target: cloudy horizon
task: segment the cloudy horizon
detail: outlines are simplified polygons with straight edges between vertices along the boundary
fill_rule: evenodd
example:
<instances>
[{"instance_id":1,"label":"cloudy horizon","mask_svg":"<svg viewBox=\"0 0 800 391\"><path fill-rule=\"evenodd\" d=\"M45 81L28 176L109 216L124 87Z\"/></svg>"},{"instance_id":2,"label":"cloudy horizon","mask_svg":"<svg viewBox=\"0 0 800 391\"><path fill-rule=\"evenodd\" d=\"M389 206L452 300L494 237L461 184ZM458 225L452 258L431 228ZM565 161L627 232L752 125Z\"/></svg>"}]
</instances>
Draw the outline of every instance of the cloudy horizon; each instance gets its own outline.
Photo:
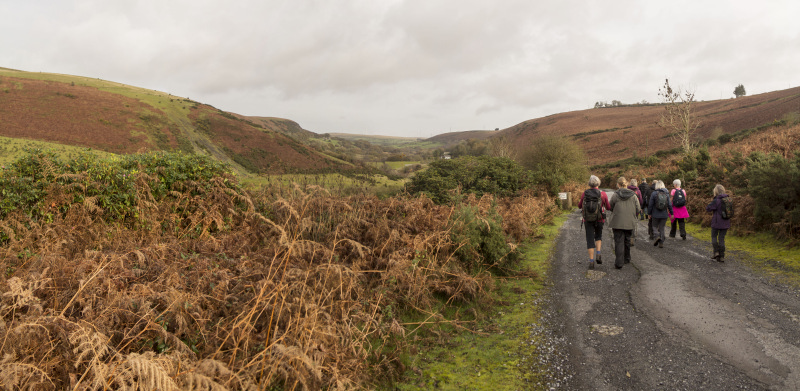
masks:
<instances>
[{"instance_id":1,"label":"cloudy horizon","mask_svg":"<svg viewBox=\"0 0 800 391\"><path fill-rule=\"evenodd\" d=\"M800 13L800 2L772 1L757 5L742 1L676 1L665 4L629 0L609 2L576 1L542 2L507 0L501 2L453 1L282 0L225 2L196 0L118 2L105 0L0 0L0 12L7 17L0 29L0 67L94 77L183 96L239 115L285 117L314 132L426 137L453 131L502 129L533 118L592 107L596 101L658 102L658 89L668 77L672 85L695 91L698 101L731 98L735 87L743 83L749 96L799 86L800 28L795 19Z\"/></svg>"}]
</instances>

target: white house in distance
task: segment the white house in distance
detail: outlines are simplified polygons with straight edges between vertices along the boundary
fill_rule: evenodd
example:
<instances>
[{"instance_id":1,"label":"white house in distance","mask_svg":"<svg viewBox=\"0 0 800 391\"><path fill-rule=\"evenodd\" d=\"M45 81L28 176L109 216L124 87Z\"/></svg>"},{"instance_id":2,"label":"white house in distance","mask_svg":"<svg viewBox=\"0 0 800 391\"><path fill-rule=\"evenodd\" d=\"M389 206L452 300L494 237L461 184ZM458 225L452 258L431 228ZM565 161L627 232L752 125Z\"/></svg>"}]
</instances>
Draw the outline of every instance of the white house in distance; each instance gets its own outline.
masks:
<instances>
[{"instance_id":1,"label":"white house in distance","mask_svg":"<svg viewBox=\"0 0 800 391\"><path fill-rule=\"evenodd\" d=\"M443 159L447 159L447 160L451 159L451 157L450 152L443 152L442 156L440 157Z\"/></svg>"}]
</instances>

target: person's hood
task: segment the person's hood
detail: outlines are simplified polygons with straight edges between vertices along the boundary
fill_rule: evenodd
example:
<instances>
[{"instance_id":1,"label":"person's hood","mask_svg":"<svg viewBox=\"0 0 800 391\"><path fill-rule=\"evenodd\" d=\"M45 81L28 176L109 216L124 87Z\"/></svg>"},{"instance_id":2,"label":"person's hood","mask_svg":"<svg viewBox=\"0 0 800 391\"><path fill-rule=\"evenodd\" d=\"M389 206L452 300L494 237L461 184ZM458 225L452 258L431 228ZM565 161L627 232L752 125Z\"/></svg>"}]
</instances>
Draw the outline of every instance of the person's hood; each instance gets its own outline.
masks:
<instances>
[{"instance_id":1,"label":"person's hood","mask_svg":"<svg viewBox=\"0 0 800 391\"><path fill-rule=\"evenodd\" d=\"M726 194L720 194L716 196L715 199L720 199L728 197L730 197Z\"/></svg>"},{"instance_id":2,"label":"person's hood","mask_svg":"<svg viewBox=\"0 0 800 391\"><path fill-rule=\"evenodd\" d=\"M638 187L633 185L629 185L628 188L629 189L635 192L635 191L639 189Z\"/></svg>"},{"instance_id":3,"label":"person's hood","mask_svg":"<svg viewBox=\"0 0 800 391\"><path fill-rule=\"evenodd\" d=\"M630 198L636 194L631 190L626 188L620 188L622 189L617 189L615 192L620 199L622 200L626 200Z\"/></svg>"}]
</instances>

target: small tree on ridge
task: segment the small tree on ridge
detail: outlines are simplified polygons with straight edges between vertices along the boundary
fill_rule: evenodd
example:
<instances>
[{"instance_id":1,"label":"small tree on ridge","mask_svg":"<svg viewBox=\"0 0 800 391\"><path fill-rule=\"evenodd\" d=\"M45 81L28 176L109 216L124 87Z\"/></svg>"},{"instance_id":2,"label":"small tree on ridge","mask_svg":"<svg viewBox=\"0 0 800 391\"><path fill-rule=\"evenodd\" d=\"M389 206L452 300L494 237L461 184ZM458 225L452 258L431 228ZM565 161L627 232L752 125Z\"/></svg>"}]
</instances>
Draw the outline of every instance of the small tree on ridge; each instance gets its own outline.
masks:
<instances>
[{"instance_id":1,"label":"small tree on ridge","mask_svg":"<svg viewBox=\"0 0 800 391\"><path fill-rule=\"evenodd\" d=\"M734 90L733 92L736 98L738 98L746 95L746 91L744 86L741 84L739 84Z\"/></svg>"}]
</instances>

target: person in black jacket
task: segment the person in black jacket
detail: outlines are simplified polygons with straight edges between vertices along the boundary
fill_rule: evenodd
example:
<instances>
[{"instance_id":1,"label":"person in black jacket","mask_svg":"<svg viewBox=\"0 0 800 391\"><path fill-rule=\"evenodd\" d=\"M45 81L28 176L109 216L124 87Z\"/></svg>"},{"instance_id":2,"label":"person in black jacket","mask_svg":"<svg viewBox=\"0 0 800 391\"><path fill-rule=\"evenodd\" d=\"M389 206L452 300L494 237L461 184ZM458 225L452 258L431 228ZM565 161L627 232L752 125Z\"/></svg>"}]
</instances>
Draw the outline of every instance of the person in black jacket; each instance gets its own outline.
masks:
<instances>
[{"instance_id":1,"label":"person in black jacket","mask_svg":"<svg viewBox=\"0 0 800 391\"><path fill-rule=\"evenodd\" d=\"M707 205L706 210L713 213L711 223L711 234L713 250L713 254L711 258L719 262L724 262L725 252L725 238L727 231L731 226L730 220L723 218L722 213L723 206L722 199L729 197L723 185L717 184L713 190L714 198L711 203Z\"/></svg>"},{"instance_id":2,"label":"person in black jacket","mask_svg":"<svg viewBox=\"0 0 800 391\"><path fill-rule=\"evenodd\" d=\"M649 186L647 182L646 178L642 178L641 182L638 185L640 192L643 201L641 206L642 210L641 218L639 219L643 220L647 218L646 211L647 204L649 200L650 192Z\"/></svg>"},{"instance_id":3,"label":"person in black jacket","mask_svg":"<svg viewBox=\"0 0 800 391\"><path fill-rule=\"evenodd\" d=\"M578 204L578 208L582 209L587 192L591 192L599 198L600 206L600 210L603 216L595 222L586 222L582 220L585 224L587 248L589 259L589 269L595 269L595 263L602 264L601 251L603 226L605 222L605 211L610 209L609 199L606 193L599 189L601 182L597 176L591 175L588 182L589 188L581 194Z\"/></svg>"},{"instance_id":4,"label":"person in black jacket","mask_svg":"<svg viewBox=\"0 0 800 391\"><path fill-rule=\"evenodd\" d=\"M653 180L649 186L646 186L645 192L643 194L643 198L647 200L646 203L645 208L648 221L648 235L650 240L654 240L654 235L652 218L652 214L650 213L648 205L652 195L655 190L658 180Z\"/></svg>"},{"instance_id":5,"label":"person in black jacket","mask_svg":"<svg viewBox=\"0 0 800 391\"><path fill-rule=\"evenodd\" d=\"M652 225L656 239L653 244L654 245L662 249L666 238L665 231L665 225L670 215L673 215L673 210L669 191L665 187L663 181L658 180L654 190L650 197L648 205L648 211L651 216ZM663 209L659 207L659 201L658 203L659 194L663 194L666 199L665 205L663 205Z\"/></svg>"}]
</instances>

